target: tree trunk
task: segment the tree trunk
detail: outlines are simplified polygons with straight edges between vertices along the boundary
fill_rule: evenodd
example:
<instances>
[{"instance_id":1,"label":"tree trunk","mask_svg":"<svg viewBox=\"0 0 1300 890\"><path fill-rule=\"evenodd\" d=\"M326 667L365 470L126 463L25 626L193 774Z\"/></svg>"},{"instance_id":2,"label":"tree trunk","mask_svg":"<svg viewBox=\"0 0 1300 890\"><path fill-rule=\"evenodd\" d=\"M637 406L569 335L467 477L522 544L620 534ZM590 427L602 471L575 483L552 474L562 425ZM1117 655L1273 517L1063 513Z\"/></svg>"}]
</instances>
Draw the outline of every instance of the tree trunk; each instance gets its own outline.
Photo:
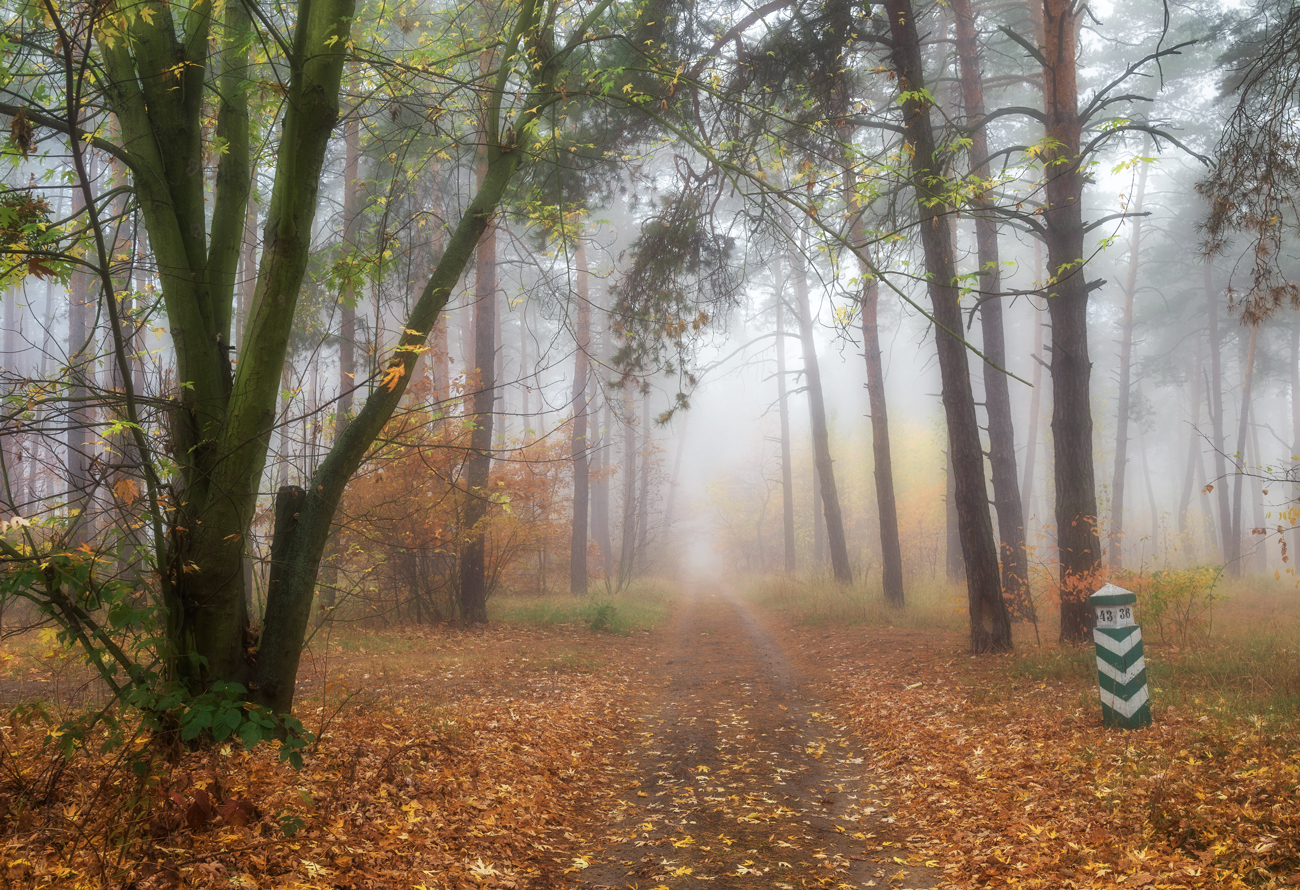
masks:
<instances>
[{"instance_id":1,"label":"tree trunk","mask_svg":"<svg viewBox=\"0 0 1300 890\"><path fill-rule=\"evenodd\" d=\"M780 434L782 488L782 520L784 551L784 572L790 576L796 571L797 563L794 514L794 499L790 425L787 386L787 373L785 331L784 271L782 258L778 255L773 260L774 292L775 290L777 386Z\"/></svg>"},{"instance_id":2,"label":"tree trunk","mask_svg":"<svg viewBox=\"0 0 1300 890\"><path fill-rule=\"evenodd\" d=\"M1240 554L1240 538L1235 536L1230 504L1226 460L1226 445L1222 396L1222 354L1217 315L1218 305L1212 285L1212 265L1207 261L1204 265L1204 283L1207 302L1208 330L1208 342L1210 353L1210 373L1208 385L1213 436L1214 462L1214 479L1212 483L1217 490L1218 512L1218 525L1225 567L1237 567Z\"/></svg>"},{"instance_id":3,"label":"tree trunk","mask_svg":"<svg viewBox=\"0 0 1300 890\"><path fill-rule=\"evenodd\" d=\"M607 393L601 392L602 409L597 416L603 418L597 431L597 440L594 447L595 458L594 477L591 488L591 508L592 534L600 550L602 574L607 584L610 580L613 568L612 536L610 526L610 507L609 450L612 446L611 433L613 425Z\"/></svg>"},{"instance_id":4,"label":"tree trunk","mask_svg":"<svg viewBox=\"0 0 1300 890\"><path fill-rule=\"evenodd\" d=\"M588 440L588 355L590 347L590 306L588 289L589 279L585 242L580 235L575 246L577 315L575 334L575 367L571 401L573 418L571 445L573 484L573 512L570 563L570 590L573 595L584 596L588 589L587 564L588 520L590 472L588 464L590 444Z\"/></svg>"},{"instance_id":5,"label":"tree trunk","mask_svg":"<svg viewBox=\"0 0 1300 890\"><path fill-rule=\"evenodd\" d=\"M1184 546L1190 546L1190 542L1185 540L1188 530L1188 514L1194 489L1196 465L1200 456L1202 438L1199 429L1201 414L1202 388L1202 365L1203 347L1201 338L1197 336L1195 357L1189 370L1190 396L1190 415L1188 457L1178 509L1178 528L1180 536L1184 538Z\"/></svg>"},{"instance_id":6,"label":"tree trunk","mask_svg":"<svg viewBox=\"0 0 1300 890\"><path fill-rule=\"evenodd\" d=\"M23 481L22 440L19 423L9 420L0 431L0 457L3 461L2 472L0 479L0 518L9 519L18 516L23 505ZM19 340L21 317L16 289L8 288L3 293L4 324L3 333L3 353L0 357L0 365L11 379L18 379L31 375L25 373L19 358Z\"/></svg>"},{"instance_id":7,"label":"tree trunk","mask_svg":"<svg viewBox=\"0 0 1300 890\"><path fill-rule=\"evenodd\" d=\"M957 584L963 582L965 568L962 556L962 534L957 506L956 483L956 473L953 464L950 446L944 453L945 484L945 557L946 577L949 583Z\"/></svg>"},{"instance_id":8,"label":"tree trunk","mask_svg":"<svg viewBox=\"0 0 1300 890\"><path fill-rule=\"evenodd\" d=\"M955 491L967 580L972 651L1005 651L1011 648L1010 620L1001 592L996 544L989 512L983 459L965 346L957 336L962 328L952 244L944 216L949 184L942 175L925 96L920 40L910 0L885 0L892 36L892 62L903 92L904 135L911 149L911 167L927 273L927 287L933 308L950 453L955 477Z\"/></svg>"},{"instance_id":9,"label":"tree trunk","mask_svg":"<svg viewBox=\"0 0 1300 890\"><path fill-rule=\"evenodd\" d=\"M862 289L860 305L872 437L873 471L876 492L882 560L882 587L885 601L897 608L905 604L905 593L896 501L892 468L888 418L878 323L879 283L869 265L866 252L870 249L857 191L855 173L847 147L842 162L844 199L850 213L850 239L857 257Z\"/></svg>"},{"instance_id":10,"label":"tree trunk","mask_svg":"<svg viewBox=\"0 0 1300 890\"><path fill-rule=\"evenodd\" d=\"M1293 480L1300 480L1300 314L1292 316L1290 350L1290 392L1292 427L1292 454L1291 468ZM1294 527L1288 561L1291 570L1294 575L1295 560L1300 558L1300 523L1292 519L1289 524ZM1300 481L1291 484L1291 502L1295 503L1300 496Z\"/></svg>"},{"instance_id":11,"label":"tree trunk","mask_svg":"<svg viewBox=\"0 0 1300 890\"><path fill-rule=\"evenodd\" d=\"M1088 638L1092 612L1087 599L1099 584L1100 550L1097 529L1098 514L1094 474L1087 313L1089 286L1085 277L1084 231L1081 200L1087 172L1081 167L1081 125L1077 110L1076 19L1080 9L1072 0L1044 0L1043 87L1047 137L1052 148L1044 155L1046 204L1042 217L1048 260L1048 305L1052 326L1053 432L1061 613L1060 640L1081 643Z\"/></svg>"},{"instance_id":12,"label":"tree trunk","mask_svg":"<svg viewBox=\"0 0 1300 890\"><path fill-rule=\"evenodd\" d=\"M637 456L635 428L635 406L630 382L624 385L622 418L624 443L624 456L621 470L622 482L622 520L618 588L624 588L631 579L634 565L636 537L636 518L638 514L636 504Z\"/></svg>"},{"instance_id":13,"label":"tree trunk","mask_svg":"<svg viewBox=\"0 0 1300 890\"><path fill-rule=\"evenodd\" d=\"M1033 618L1033 603L1029 593L1025 525L1017 478L1014 429L1008 380L1001 289L1001 268L996 220L987 201L976 199L975 231L978 252L981 331L985 356L984 384L989 436L989 453L1000 543L1003 594L1012 610L1026 619ZM974 16L970 0L952 0L960 72L960 78L971 141L972 175L984 181L989 178L987 135L983 121L985 110Z\"/></svg>"},{"instance_id":14,"label":"tree trunk","mask_svg":"<svg viewBox=\"0 0 1300 890\"><path fill-rule=\"evenodd\" d=\"M478 244L476 255L474 335L474 366L477 379L471 400L474 422L466 468L467 505L464 520L467 540L462 552L460 601L461 619L466 625L487 623L487 539L483 526L490 500L489 487L493 437L493 411L495 400L497 278L496 273L496 225L490 223Z\"/></svg>"},{"instance_id":15,"label":"tree trunk","mask_svg":"<svg viewBox=\"0 0 1300 890\"><path fill-rule=\"evenodd\" d=\"M826 554L826 540L823 501L820 479L815 462L812 468L812 509L811 518L813 534L813 545L812 564L815 571L821 571L825 564Z\"/></svg>"},{"instance_id":16,"label":"tree trunk","mask_svg":"<svg viewBox=\"0 0 1300 890\"><path fill-rule=\"evenodd\" d=\"M649 396L648 392L642 399L642 451L640 465L637 530L636 564L641 575L648 571L648 556L650 536L649 513L652 435Z\"/></svg>"},{"instance_id":17,"label":"tree trunk","mask_svg":"<svg viewBox=\"0 0 1300 890\"><path fill-rule=\"evenodd\" d=\"M1034 302L1034 350L1032 356L1032 388L1029 410L1029 423L1026 444L1026 453L1021 490L1022 502L1022 515L1027 519L1033 514L1032 499L1035 481L1040 418L1042 412L1043 368L1045 364L1043 358L1045 313L1041 303ZM1035 281L1042 282L1042 248L1041 241L1034 239Z\"/></svg>"},{"instance_id":18,"label":"tree trunk","mask_svg":"<svg viewBox=\"0 0 1300 890\"><path fill-rule=\"evenodd\" d=\"M1132 353L1133 319L1142 225L1142 211L1149 164L1144 161L1140 164L1137 185L1131 212L1137 215L1132 221L1129 261L1125 288L1121 338L1114 468L1112 486L1112 510L1109 534L1108 562L1112 571L1121 569L1123 558L1123 532L1125 492L1125 479L1128 448ZM1144 154L1149 151L1149 136L1144 143Z\"/></svg>"},{"instance_id":19,"label":"tree trunk","mask_svg":"<svg viewBox=\"0 0 1300 890\"><path fill-rule=\"evenodd\" d=\"M848 585L852 583L852 575L830 451L827 422L819 367L813 335L812 319L803 254L800 247L788 251L798 314L798 319L805 371L817 481L817 491L821 497L827 540L829 547L833 575L837 583Z\"/></svg>"},{"instance_id":20,"label":"tree trunk","mask_svg":"<svg viewBox=\"0 0 1300 890\"><path fill-rule=\"evenodd\" d=\"M1266 516L1263 497L1264 479L1257 476L1250 478L1253 508L1253 528L1251 532L1252 552L1253 550L1252 570L1261 574L1267 571L1267 554L1266 539L1256 538L1254 529L1258 529L1262 535L1265 530ZM1262 469L1264 465L1259 439L1259 424L1254 419L1252 405L1251 413L1250 436L1252 463L1253 467Z\"/></svg>"},{"instance_id":21,"label":"tree trunk","mask_svg":"<svg viewBox=\"0 0 1300 890\"><path fill-rule=\"evenodd\" d=\"M91 477L91 452L93 412L90 407L91 392L90 385L96 353L93 324L92 295L95 284L92 274L79 267L71 274L68 315L68 369L70 380L66 464L67 475L66 508L72 527L70 541L75 545L87 542L94 534L91 508L94 482ZM72 211L74 215L85 208L81 189L73 191Z\"/></svg>"},{"instance_id":22,"label":"tree trunk","mask_svg":"<svg viewBox=\"0 0 1300 890\"><path fill-rule=\"evenodd\" d=\"M1244 521L1242 511L1243 485L1248 467L1246 463L1250 414L1252 404L1254 367L1257 349L1258 325L1251 325L1242 367L1242 394L1240 402L1233 484L1232 510L1230 532L1232 543L1232 557L1228 564L1230 572L1235 576L1242 576L1245 568L1242 553L1245 535Z\"/></svg>"}]
</instances>

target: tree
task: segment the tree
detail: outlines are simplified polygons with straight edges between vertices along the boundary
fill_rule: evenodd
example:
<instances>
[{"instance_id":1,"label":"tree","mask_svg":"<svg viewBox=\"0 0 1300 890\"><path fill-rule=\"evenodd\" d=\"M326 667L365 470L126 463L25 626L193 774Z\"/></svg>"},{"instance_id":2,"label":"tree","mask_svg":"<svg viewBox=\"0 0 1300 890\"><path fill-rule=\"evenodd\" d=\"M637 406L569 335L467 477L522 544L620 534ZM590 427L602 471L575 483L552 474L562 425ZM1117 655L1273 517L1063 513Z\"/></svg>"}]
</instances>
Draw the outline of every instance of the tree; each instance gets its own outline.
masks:
<instances>
[{"instance_id":1,"label":"tree","mask_svg":"<svg viewBox=\"0 0 1300 890\"><path fill-rule=\"evenodd\" d=\"M1149 166L1145 159L1140 165L1137 186L1132 205L1133 213L1138 216L1132 222L1128 271L1124 292L1124 304L1122 321L1114 470L1112 486L1112 513L1110 526L1109 565L1112 570L1121 569L1124 520L1125 487L1131 390L1131 379L1134 313L1141 242L1142 222L1141 216Z\"/></svg>"},{"instance_id":2,"label":"tree","mask_svg":"<svg viewBox=\"0 0 1300 890\"><path fill-rule=\"evenodd\" d=\"M249 626L240 566L275 418L281 375L309 256L323 160L339 115L339 95L355 11L351 0L323 0L291 9L276 23L273 11L236 3L215 14L210 6L151 3L129 8L83 7L50 16L50 27L15 65L23 102L0 104L0 110L63 134L85 203L94 267L123 385L123 412L140 453L153 454L132 382L103 217L90 187L87 159L91 152L105 152L126 166L155 260L180 382L169 432L177 470L171 479L149 460L144 467L168 670L194 692L216 683L239 683L253 701L278 712L288 710L321 557L344 486L397 406L430 330L533 141L543 132L545 110L569 91L598 98L622 87L596 79L586 47L612 4L599 3L561 26L534 0L512 7L490 43L502 49L502 63L478 79L485 95L483 176L406 319L402 335L380 364L381 377L324 458L309 485L278 528L271 589L255 653L244 645ZM238 359L232 366L229 344L235 275L248 201L252 132L248 97L257 88L245 61L254 42L276 53L267 65L286 74L279 127L267 127L277 162L267 213L257 285ZM384 68L394 79L455 75L454 65L427 54L414 65ZM90 621L91 635L106 645L107 631L71 608L62 590L47 593L69 621ZM120 143L96 132L98 99L104 100L118 127ZM43 78L33 54L59 63ZM113 653L126 671L135 670L127 653ZM195 175L216 157L215 176ZM286 37L259 30L273 22ZM215 128L202 125L215 112Z\"/></svg>"},{"instance_id":3,"label":"tree","mask_svg":"<svg viewBox=\"0 0 1300 890\"><path fill-rule=\"evenodd\" d=\"M575 595L585 595L588 589L587 560L589 488L590 478L589 463L590 445L588 431L589 404L588 400L589 370L588 364L591 341L591 306L589 294L589 275L585 242L580 232L576 241L574 253L576 264L573 296L576 301L577 317L575 335L575 365L572 398L572 419L571 455L573 471L573 514L570 563L570 590Z\"/></svg>"},{"instance_id":4,"label":"tree","mask_svg":"<svg viewBox=\"0 0 1300 890\"><path fill-rule=\"evenodd\" d=\"M819 365L813 333L813 321L809 297L804 252L805 242L788 252L804 364L805 390L808 396L812 443L814 451L817 491L820 495L834 579L841 585L852 584L852 575L830 448L826 412Z\"/></svg>"},{"instance_id":5,"label":"tree","mask_svg":"<svg viewBox=\"0 0 1300 890\"><path fill-rule=\"evenodd\" d=\"M1006 351L1002 309L1001 260L998 247L998 230L993 203L980 194L974 199L976 237L979 268L980 319L985 357L984 380L994 501L998 522L1004 596L1020 616L1032 617L1033 606L1028 587L1028 566L1024 522L1017 477L1014 428L1006 367ZM975 19L970 0L952 0L961 85L970 134L971 175L978 182L990 182L989 151L986 131L983 79L980 73Z\"/></svg>"},{"instance_id":6,"label":"tree","mask_svg":"<svg viewBox=\"0 0 1300 890\"><path fill-rule=\"evenodd\" d=\"M932 304L943 389L943 403L947 420L949 451L955 478L955 490L963 557L966 568L972 651L1003 651L1011 648L1010 620L1001 593L995 541L988 509L983 458L964 343L958 337L962 327L951 240L944 210L949 201L951 185L944 173L930 118L931 98L925 87L920 37L910 0L886 0L892 43L891 61L900 83L906 140L910 149L910 177L916 196L927 275L926 286Z\"/></svg>"}]
</instances>

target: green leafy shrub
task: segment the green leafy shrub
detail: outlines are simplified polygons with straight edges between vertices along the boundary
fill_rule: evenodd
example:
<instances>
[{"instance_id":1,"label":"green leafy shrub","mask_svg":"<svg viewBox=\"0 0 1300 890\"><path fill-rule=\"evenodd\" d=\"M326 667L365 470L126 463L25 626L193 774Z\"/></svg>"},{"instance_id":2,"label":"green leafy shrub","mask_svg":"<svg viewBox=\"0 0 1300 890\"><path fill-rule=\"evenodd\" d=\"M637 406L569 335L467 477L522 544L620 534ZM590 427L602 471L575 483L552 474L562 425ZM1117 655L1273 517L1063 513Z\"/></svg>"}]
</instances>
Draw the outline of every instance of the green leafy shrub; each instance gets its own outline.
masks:
<instances>
[{"instance_id":1,"label":"green leafy shrub","mask_svg":"<svg viewBox=\"0 0 1300 890\"><path fill-rule=\"evenodd\" d=\"M1184 648L1207 637L1211 629L1214 605L1225 597L1214 592L1222 571L1215 566L1198 566L1189 568L1161 570L1148 573L1126 573L1116 579L1119 584L1137 594L1138 620L1149 632L1154 631L1163 643L1176 643Z\"/></svg>"}]
</instances>

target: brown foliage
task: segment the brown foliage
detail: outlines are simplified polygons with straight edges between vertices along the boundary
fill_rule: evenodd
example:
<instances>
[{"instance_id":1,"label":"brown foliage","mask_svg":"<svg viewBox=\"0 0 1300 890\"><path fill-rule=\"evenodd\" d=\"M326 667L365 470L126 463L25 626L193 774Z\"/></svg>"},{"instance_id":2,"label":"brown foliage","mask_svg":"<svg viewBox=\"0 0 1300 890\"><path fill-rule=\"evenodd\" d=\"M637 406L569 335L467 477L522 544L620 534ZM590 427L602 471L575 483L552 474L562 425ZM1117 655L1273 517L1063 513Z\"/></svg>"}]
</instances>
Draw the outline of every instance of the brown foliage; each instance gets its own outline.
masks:
<instances>
[{"instance_id":1,"label":"brown foliage","mask_svg":"<svg viewBox=\"0 0 1300 890\"><path fill-rule=\"evenodd\" d=\"M355 602L341 606L343 615L420 623L450 621L458 617L460 559L473 530L467 524L467 506L472 499L484 499L490 504L482 523L487 539L487 588L531 589L538 572L533 567L549 553L564 553L568 547L569 481L571 473L563 430L544 439L518 443L497 453L486 490L469 490L466 474L474 421L463 394L437 411L424 404L398 415L386 427L381 445L351 481L341 506L340 556L335 565L351 581ZM424 392L418 385L412 387L418 399Z\"/></svg>"}]
</instances>

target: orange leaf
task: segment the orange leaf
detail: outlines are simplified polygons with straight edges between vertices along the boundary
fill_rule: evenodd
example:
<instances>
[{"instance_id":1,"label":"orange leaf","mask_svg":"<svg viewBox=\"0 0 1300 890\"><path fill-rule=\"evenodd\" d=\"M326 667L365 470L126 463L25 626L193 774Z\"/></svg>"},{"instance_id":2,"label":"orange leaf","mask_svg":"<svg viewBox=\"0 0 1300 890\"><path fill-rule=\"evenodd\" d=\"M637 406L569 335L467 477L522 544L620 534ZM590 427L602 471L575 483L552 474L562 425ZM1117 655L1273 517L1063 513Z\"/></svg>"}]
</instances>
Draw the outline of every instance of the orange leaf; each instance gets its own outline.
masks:
<instances>
[{"instance_id":1,"label":"orange leaf","mask_svg":"<svg viewBox=\"0 0 1300 890\"><path fill-rule=\"evenodd\" d=\"M394 391L398 383L405 373L404 365L398 363L388 367L383 376L382 384L386 386L390 392Z\"/></svg>"}]
</instances>

